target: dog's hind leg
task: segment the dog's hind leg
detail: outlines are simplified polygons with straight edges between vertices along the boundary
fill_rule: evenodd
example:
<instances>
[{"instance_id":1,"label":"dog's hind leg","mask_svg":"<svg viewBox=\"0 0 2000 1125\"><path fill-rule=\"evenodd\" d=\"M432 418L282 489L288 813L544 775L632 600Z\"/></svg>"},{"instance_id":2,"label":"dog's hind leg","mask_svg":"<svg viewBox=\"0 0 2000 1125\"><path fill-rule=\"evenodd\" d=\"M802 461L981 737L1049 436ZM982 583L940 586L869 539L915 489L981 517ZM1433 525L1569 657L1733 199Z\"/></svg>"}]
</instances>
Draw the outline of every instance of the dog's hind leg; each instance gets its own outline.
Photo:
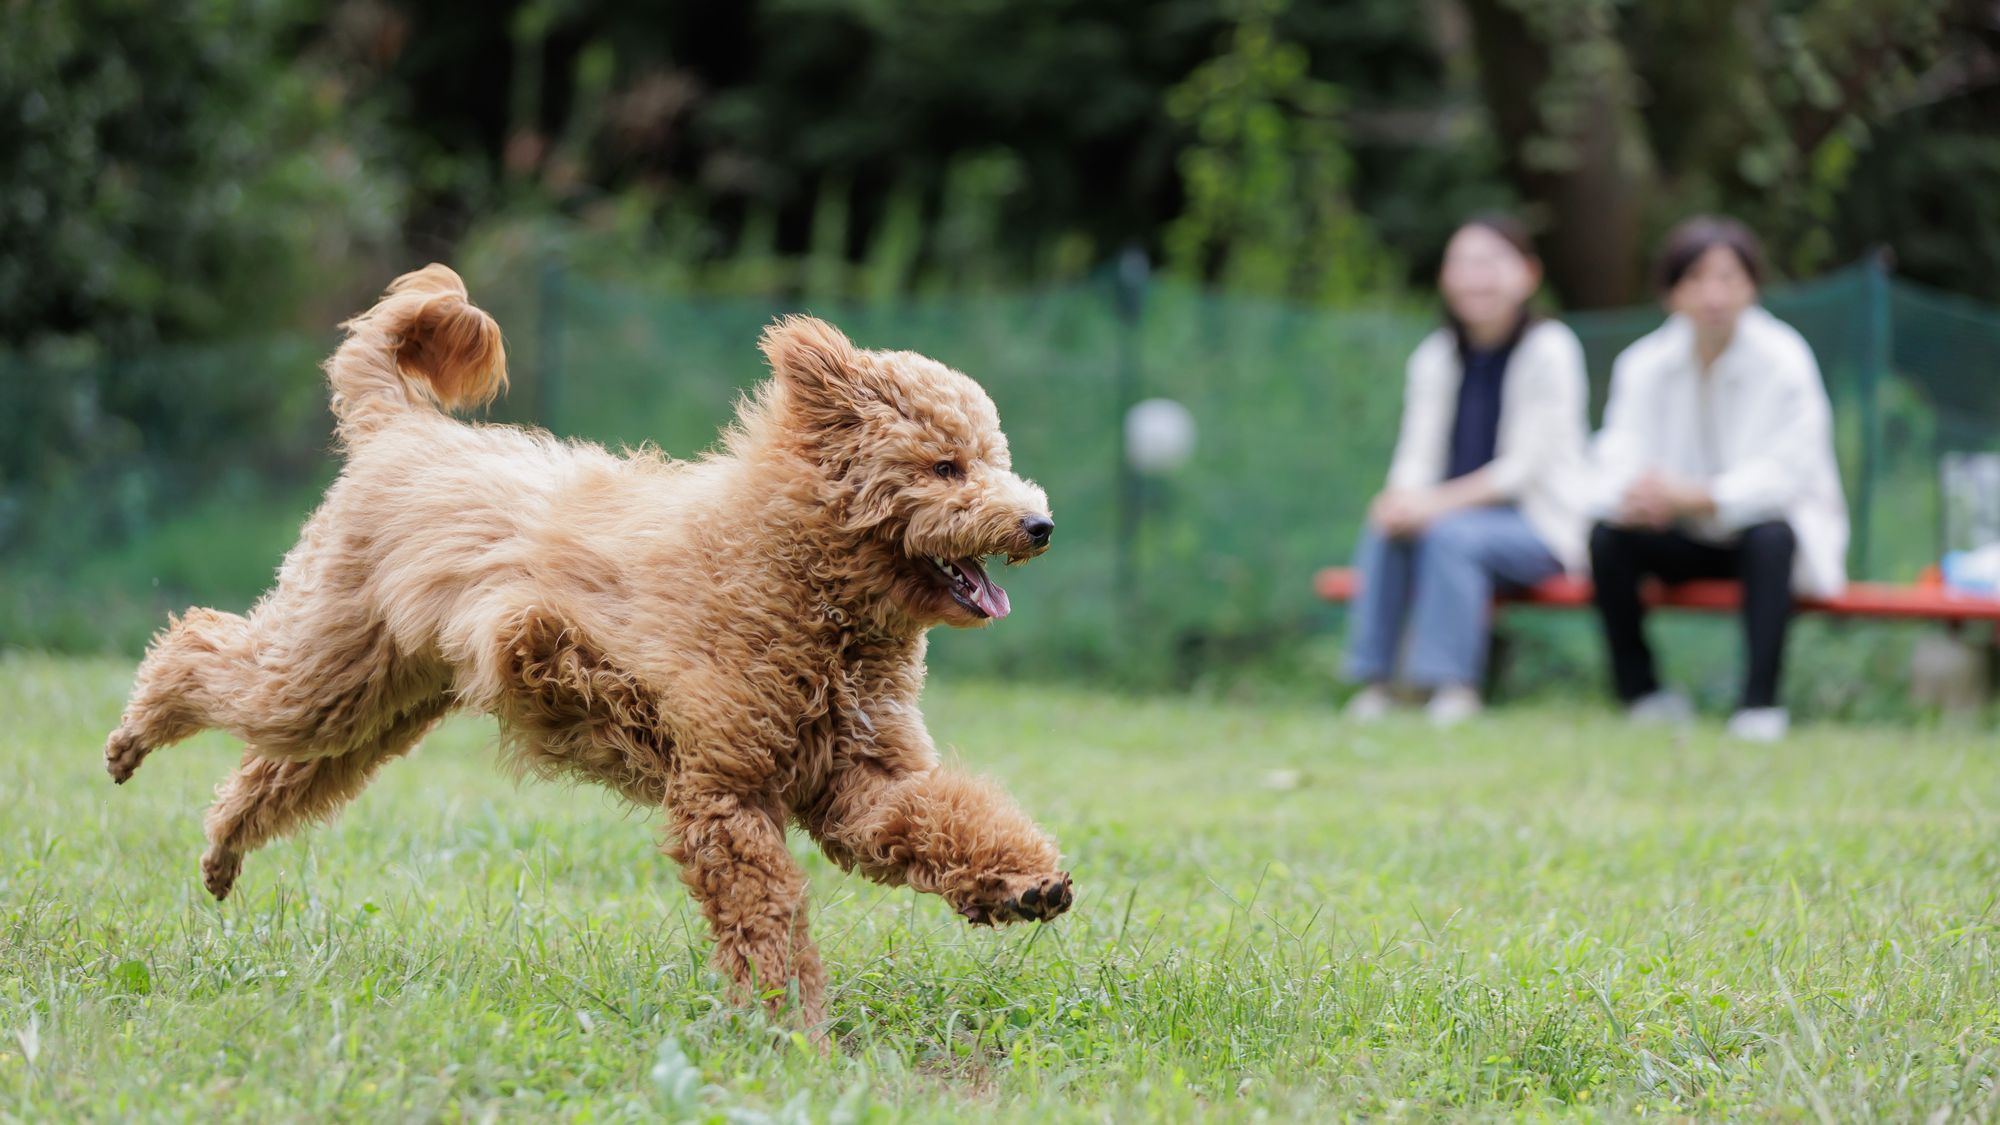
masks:
<instances>
[{"instance_id":1,"label":"dog's hind leg","mask_svg":"<svg viewBox=\"0 0 2000 1125\"><path fill-rule=\"evenodd\" d=\"M667 850L706 917L715 941L714 964L731 979L739 1003L762 998L773 1015L781 1012L795 981L799 1016L816 1037L823 1035L825 973L817 950L807 935L806 878L786 847L782 815L775 809L758 807L732 796L704 790L684 790L670 805L673 833Z\"/></svg>"},{"instance_id":2,"label":"dog's hind leg","mask_svg":"<svg viewBox=\"0 0 2000 1125\"><path fill-rule=\"evenodd\" d=\"M250 622L242 616L196 607L175 621L154 640L138 670L135 685L117 729L108 738L105 749L106 768L116 783L126 782L151 750L180 741L212 725L213 695L227 686L216 683L218 669L250 663L253 644Z\"/></svg>"},{"instance_id":3,"label":"dog's hind leg","mask_svg":"<svg viewBox=\"0 0 2000 1125\"><path fill-rule=\"evenodd\" d=\"M1074 896L1069 875L1060 869L1058 848L994 782L937 766L897 773L863 760L846 763L829 778L826 798L803 819L831 859L878 882L938 894L972 923L996 925L1025 920L1047 921L1068 910Z\"/></svg>"},{"instance_id":4,"label":"dog's hind leg","mask_svg":"<svg viewBox=\"0 0 2000 1125\"><path fill-rule=\"evenodd\" d=\"M238 875L244 855L276 837L309 823L329 820L369 783L383 764L410 751L450 708L446 697L440 696L421 702L397 717L373 744L336 756L302 759L277 759L263 756L252 746L235 772L220 788L204 822L209 845L201 861L204 883L214 898L225 899Z\"/></svg>"},{"instance_id":5,"label":"dog's hind leg","mask_svg":"<svg viewBox=\"0 0 2000 1125\"><path fill-rule=\"evenodd\" d=\"M192 609L155 640L137 673L135 687L120 724L106 742L106 766L114 781L125 782L149 752L208 728L225 730L273 759L336 756L373 747L402 712L444 689L447 672L436 658L400 652L383 621L357 610L357 594L350 583L326 582L316 587L281 579L281 587L246 617L204 609Z\"/></svg>"}]
</instances>

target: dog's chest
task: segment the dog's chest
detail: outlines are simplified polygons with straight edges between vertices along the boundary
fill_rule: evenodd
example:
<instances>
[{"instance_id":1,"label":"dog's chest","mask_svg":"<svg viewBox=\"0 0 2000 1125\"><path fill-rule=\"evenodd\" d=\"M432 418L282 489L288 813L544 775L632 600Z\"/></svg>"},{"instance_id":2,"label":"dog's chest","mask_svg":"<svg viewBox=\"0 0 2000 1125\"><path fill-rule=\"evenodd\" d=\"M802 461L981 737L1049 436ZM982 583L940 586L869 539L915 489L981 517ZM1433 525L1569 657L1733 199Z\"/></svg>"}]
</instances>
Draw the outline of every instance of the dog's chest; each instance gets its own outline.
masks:
<instances>
[{"instance_id":1,"label":"dog's chest","mask_svg":"<svg viewBox=\"0 0 2000 1125\"><path fill-rule=\"evenodd\" d=\"M849 639L830 649L831 658L821 666L803 694L792 768L787 787L796 793L813 793L821 789L843 756L875 743L879 732L872 710L896 705L887 702L890 662L902 654L879 642Z\"/></svg>"}]
</instances>

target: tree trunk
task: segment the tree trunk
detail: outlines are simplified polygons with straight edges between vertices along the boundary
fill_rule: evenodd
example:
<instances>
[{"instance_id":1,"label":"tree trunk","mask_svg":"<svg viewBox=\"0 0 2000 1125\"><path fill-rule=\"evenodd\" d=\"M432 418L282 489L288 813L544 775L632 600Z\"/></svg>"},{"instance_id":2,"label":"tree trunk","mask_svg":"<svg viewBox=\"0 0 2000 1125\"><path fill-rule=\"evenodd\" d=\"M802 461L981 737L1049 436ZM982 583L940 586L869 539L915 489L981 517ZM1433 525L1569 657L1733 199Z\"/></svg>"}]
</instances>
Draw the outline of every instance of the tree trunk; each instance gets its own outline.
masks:
<instances>
[{"instance_id":1,"label":"tree trunk","mask_svg":"<svg viewBox=\"0 0 2000 1125\"><path fill-rule=\"evenodd\" d=\"M1505 152L1507 173L1528 207L1551 283L1569 307L1590 308L1628 304L1644 298L1644 218L1653 189L1650 158L1631 101L1622 50L1609 28L1589 28L1588 0L1575 0L1578 28L1535 28L1506 0L1465 0L1484 98Z\"/></svg>"}]
</instances>

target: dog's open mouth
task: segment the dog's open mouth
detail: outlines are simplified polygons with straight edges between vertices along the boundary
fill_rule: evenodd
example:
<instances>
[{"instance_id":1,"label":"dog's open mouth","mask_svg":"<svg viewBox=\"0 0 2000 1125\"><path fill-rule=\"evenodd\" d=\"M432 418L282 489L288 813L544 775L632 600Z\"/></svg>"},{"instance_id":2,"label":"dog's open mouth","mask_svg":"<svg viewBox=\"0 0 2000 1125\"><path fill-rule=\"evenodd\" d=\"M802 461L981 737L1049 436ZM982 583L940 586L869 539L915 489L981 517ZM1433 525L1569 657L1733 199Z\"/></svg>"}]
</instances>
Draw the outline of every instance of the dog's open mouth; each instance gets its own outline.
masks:
<instances>
[{"instance_id":1,"label":"dog's open mouth","mask_svg":"<svg viewBox=\"0 0 2000 1125\"><path fill-rule=\"evenodd\" d=\"M967 557L951 560L932 555L928 560L944 578L948 592L961 605L981 618L1002 619L1011 611L1007 593L988 576L982 563L977 557Z\"/></svg>"}]
</instances>

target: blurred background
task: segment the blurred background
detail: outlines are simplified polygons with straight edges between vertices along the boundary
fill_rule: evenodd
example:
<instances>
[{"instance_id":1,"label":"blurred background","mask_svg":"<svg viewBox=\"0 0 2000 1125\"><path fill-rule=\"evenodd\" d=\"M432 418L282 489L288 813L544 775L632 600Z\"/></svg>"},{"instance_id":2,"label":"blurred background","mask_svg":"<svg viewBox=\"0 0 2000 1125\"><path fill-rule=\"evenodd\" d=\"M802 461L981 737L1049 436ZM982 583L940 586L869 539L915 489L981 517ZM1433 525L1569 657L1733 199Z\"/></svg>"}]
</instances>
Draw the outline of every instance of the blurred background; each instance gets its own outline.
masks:
<instances>
[{"instance_id":1,"label":"blurred background","mask_svg":"<svg viewBox=\"0 0 2000 1125\"><path fill-rule=\"evenodd\" d=\"M1611 355L1661 320L1645 280L1649 246L1691 210L1725 210L1759 230L1784 278L1767 298L1814 343L1835 403L1860 577L1909 580L1947 546L1940 457L2000 445L2000 10L1994 0L908 0L448 3L431 0L0 0L0 647L135 654L167 613L195 603L242 609L261 591L335 467L318 371L338 321L412 264L450 261L509 333L515 389L492 415L602 441L699 452L761 369L754 338L775 312L807 309L838 321L861 345L923 350L981 379L1000 406L1021 469L1048 488L1061 526L1055 552L1006 578L1018 611L998 629L935 638L945 673L1091 679L1116 687L1248 695L1330 695L1340 611L1314 602L1311 572L1346 560L1393 443L1405 355L1438 320L1431 284L1445 238L1470 211L1512 209L1540 230L1550 303L1584 338L1599 399ZM1858 717L1897 710L1910 628L1813 622L1793 658L1798 711ZM1603 675L1592 621L1521 616L1506 693L1598 696ZM1187 457L1135 469L1123 438L1128 407L1150 397L1183 404L1195 428ZM1697 687L1731 690L1732 623L1676 621Z\"/></svg>"}]
</instances>

